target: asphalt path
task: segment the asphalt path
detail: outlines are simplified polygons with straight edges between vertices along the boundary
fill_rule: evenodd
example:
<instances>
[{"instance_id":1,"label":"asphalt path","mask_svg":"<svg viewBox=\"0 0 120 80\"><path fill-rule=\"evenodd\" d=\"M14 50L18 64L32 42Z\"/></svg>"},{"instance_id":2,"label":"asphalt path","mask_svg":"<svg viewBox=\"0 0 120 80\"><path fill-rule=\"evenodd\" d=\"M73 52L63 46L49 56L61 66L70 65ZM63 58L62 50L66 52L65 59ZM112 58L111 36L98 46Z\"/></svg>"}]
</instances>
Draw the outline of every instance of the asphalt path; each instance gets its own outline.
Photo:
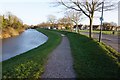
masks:
<instances>
[{"instance_id":1,"label":"asphalt path","mask_svg":"<svg viewBox=\"0 0 120 80\"><path fill-rule=\"evenodd\" d=\"M45 68L45 72L43 74L41 78L44 78L42 79L47 78L58 78L58 79L59 80L59 78L66 78L66 79L69 78L76 78L76 76L75 72L73 68L73 60L70 47L69 41L67 37L63 35L62 34L63 37L61 42L59 46L53 51L49 57L48 61Z\"/></svg>"}]
</instances>

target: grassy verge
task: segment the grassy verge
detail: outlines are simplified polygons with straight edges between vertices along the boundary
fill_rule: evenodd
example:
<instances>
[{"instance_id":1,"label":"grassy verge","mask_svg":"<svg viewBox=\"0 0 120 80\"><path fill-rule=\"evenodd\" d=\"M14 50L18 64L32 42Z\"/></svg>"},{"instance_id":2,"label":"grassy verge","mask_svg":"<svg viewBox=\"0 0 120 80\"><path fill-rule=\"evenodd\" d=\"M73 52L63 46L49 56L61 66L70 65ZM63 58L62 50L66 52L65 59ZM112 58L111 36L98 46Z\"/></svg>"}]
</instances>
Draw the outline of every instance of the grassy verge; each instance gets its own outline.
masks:
<instances>
[{"instance_id":1,"label":"grassy verge","mask_svg":"<svg viewBox=\"0 0 120 80\"><path fill-rule=\"evenodd\" d=\"M116 50L111 47L107 45L103 42L99 43L99 45L100 45L106 50L108 55L114 59L114 60L119 66L120 68L120 53L116 51Z\"/></svg>"},{"instance_id":2,"label":"grassy verge","mask_svg":"<svg viewBox=\"0 0 120 80\"><path fill-rule=\"evenodd\" d=\"M103 34L113 35L113 31L102 31ZM89 32L89 30L80 30L80 32ZM100 31L93 30L93 33L99 33ZM116 31L114 35L118 35L118 31Z\"/></svg>"},{"instance_id":3,"label":"grassy verge","mask_svg":"<svg viewBox=\"0 0 120 80\"><path fill-rule=\"evenodd\" d=\"M41 29L36 29L39 31L43 33L48 36L49 39L48 40L46 43L36 48L22 54L17 56L5 61L2 63L3 69L2 68L3 72L3 78L39 78L42 73L44 70L44 65L50 52L59 44L61 40L61 36L55 32L54 31L50 31Z\"/></svg>"},{"instance_id":4,"label":"grassy verge","mask_svg":"<svg viewBox=\"0 0 120 80\"><path fill-rule=\"evenodd\" d=\"M110 53L112 52L101 43L98 43L97 41L89 39L89 38L83 35L78 34L69 32L61 32L64 34L69 38L71 47L72 53L74 60L74 68L77 74L77 77L80 78L82 79L80 80L88 80L86 79L91 80L89 79L94 80L92 79L98 80L102 80L106 79L104 80L112 79L117 80L120 75L119 76L120 72L120 66L116 63L115 59L112 58Z\"/></svg>"}]
</instances>

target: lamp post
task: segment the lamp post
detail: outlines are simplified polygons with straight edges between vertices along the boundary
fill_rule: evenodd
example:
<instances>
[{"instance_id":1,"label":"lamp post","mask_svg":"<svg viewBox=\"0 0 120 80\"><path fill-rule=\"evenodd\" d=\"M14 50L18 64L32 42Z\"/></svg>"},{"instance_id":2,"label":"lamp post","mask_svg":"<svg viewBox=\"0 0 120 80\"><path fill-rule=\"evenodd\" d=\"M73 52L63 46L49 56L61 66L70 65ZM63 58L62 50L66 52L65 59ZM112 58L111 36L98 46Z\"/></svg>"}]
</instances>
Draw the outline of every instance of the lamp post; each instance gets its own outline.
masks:
<instances>
[{"instance_id":1,"label":"lamp post","mask_svg":"<svg viewBox=\"0 0 120 80\"><path fill-rule=\"evenodd\" d=\"M103 21L103 14L104 2L102 2L102 11L100 19L101 23L99 36L99 43L101 41L102 33Z\"/></svg>"}]
</instances>

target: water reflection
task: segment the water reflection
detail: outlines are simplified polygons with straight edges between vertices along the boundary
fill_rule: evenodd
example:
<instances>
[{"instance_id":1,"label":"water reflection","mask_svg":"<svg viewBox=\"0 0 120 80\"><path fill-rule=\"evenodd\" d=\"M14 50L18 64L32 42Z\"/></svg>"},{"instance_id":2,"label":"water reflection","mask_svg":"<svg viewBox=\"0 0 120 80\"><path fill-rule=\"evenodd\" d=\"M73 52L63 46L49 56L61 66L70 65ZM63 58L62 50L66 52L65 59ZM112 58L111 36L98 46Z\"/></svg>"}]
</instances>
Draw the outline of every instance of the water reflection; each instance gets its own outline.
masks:
<instances>
[{"instance_id":1,"label":"water reflection","mask_svg":"<svg viewBox=\"0 0 120 80\"><path fill-rule=\"evenodd\" d=\"M39 46L40 45L41 45L47 41L48 37L41 33L33 29L28 29L30 30L27 30L20 35L19 36L6 39L3 39L2 42L2 46L0 46L1 49L2 47L2 61L3 61L10 58L25 52L29 50Z\"/></svg>"}]
</instances>

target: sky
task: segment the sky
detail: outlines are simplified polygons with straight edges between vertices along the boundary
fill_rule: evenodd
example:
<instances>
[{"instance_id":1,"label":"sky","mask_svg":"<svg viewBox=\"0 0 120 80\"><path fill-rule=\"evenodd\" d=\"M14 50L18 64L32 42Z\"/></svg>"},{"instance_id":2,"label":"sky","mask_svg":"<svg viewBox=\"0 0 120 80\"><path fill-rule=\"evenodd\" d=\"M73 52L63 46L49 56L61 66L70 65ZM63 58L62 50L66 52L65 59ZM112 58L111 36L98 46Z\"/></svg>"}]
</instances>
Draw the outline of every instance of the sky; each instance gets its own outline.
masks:
<instances>
[{"instance_id":1,"label":"sky","mask_svg":"<svg viewBox=\"0 0 120 80\"><path fill-rule=\"evenodd\" d=\"M57 18L58 19L64 16L63 10L62 9L64 8L58 7L53 7L53 4L49 4L51 3L51 0L0 0L0 14L2 15L6 13L6 12L10 12L18 17L22 20L24 24L33 25L34 25L38 24L42 22L46 22L47 20L48 15L55 15ZM115 9L115 10L107 12L104 12L104 21L102 22L114 22L118 24L118 9ZM101 13L95 13L96 16L95 16L93 24L100 24L100 22L99 18L101 15ZM89 20L90 19L86 18L82 21L80 22L83 24L89 24ZM53 0L52 2L54 2Z\"/></svg>"},{"instance_id":2,"label":"sky","mask_svg":"<svg viewBox=\"0 0 120 80\"><path fill-rule=\"evenodd\" d=\"M118 8L118 24L120 27L120 0L118 4L119 5Z\"/></svg>"}]
</instances>

